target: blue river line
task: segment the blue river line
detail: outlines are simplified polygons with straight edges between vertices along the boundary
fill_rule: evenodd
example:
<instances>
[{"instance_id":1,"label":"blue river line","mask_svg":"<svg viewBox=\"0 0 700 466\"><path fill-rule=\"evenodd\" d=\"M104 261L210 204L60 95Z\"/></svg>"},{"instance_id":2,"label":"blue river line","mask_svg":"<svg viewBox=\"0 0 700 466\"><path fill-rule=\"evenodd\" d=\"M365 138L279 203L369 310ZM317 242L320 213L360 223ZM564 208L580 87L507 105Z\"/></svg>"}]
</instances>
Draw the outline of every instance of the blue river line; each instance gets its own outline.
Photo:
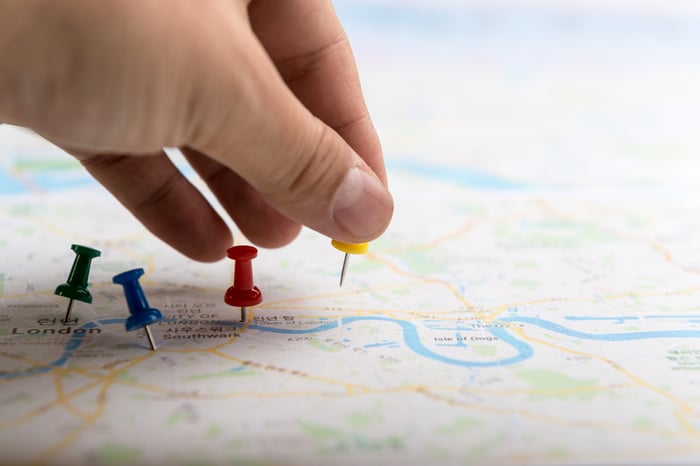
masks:
<instances>
[{"instance_id":1,"label":"blue river line","mask_svg":"<svg viewBox=\"0 0 700 466\"><path fill-rule=\"evenodd\" d=\"M0 170L0 195L8 194L12 194L20 192L26 192L26 187L1 169Z\"/></svg>"},{"instance_id":2,"label":"blue river line","mask_svg":"<svg viewBox=\"0 0 700 466\"><path fill-rule=\"evenodd\" d=\"M604 341L627 341L644 339L663 338L700 338L700 330L669 330L647 331L616 333L593 333L577 331L552 322L535 317L505 317L498 319L498 321L527 323L536 326L571 337L589 340Z\"/></svg>"},{"instance_id":3,"label":"blue river line","mask_svg":"<svg viewBox=\"0 0 700 466\"><path fill-rule=\"evenodd\" d=\"M391 348L395 347L399 347L399 346L398 342L394 341L386 341L382 342L374 343L364 345L364 348L372 348L387 347Z\"/></svg>"},{"instance_id":4,"label":"blue river line","mask_svg":"<svg viewBox=\"0 0 700 466\"><path fill-rule=\"evenodd\" d=\"M700 319L700 315L665 315L652 315L630 316L566 316L565 319L575 321L615 321L615 323L623 323L630 320L657 319L682 319L691 322L696 322Z\"/></svg>"},{"instance_id":5,"label":"blue river line","mask_svg":"<svg viewBox=\"0 0 700 466\"><path fill-rule=\"evenodd\" d=\"M383 321L397 324L402 328L404 341L409 348L416 353L439 362L464 367L493 367L513 364L521 362L533 356L534 352L530 345L514 337L504 328L490 328L486 331L517 350L516 356L494 361L470 361L451 358L435 353L424 346L420 341L417 330L414 324L410 322L379 316L358 316L342 318L342 324L348 324L360 320ZM599 341L629 341L642 339L663 338L700 338L700 330L670 330L648 331L617 333L593 333L577 331L553 322L533 317L521 317L515 316L500 318L500 322L519 322L526 323L574 338ZM339 327L337 322L330 322L307 329L290 329L274 328L258 325L250 325L249 328L267 332L286 334L299 334L318 333Z\"/></svg>"},{"instance_id":6,"label":"blue river line","mask_svg":"<svg viewBox=\"0 0 700 466\"><path fill-rule=\"evenodd\" d=\"M464 367L490 367L515 364L533 356L533 350L528 344L514 338L503 329L490 329L489 332L517 350L516 356L495 361L469 361L451 358L441 355L430 350L421 343L416 326L411 322L379 316L354 316L341 319L343 326L358 321L379 321L397 324L401 327L406 345L414 352L424 357L448 364ZM268 332L286 334L301 334L316 333L336 328L338 327L338 322L334 321L307 329L293 329L273 328L252 324L247 328Z\"/></svg>"},{"instance_id":7,"label":"blue river line","mask_svg":"<svg viewBox=\"0 0 700 466\"><path fill-rule=\"evenodd\" d=\"M467 361L460 359L450 358L434 352L425 347L421 342L417 327L411 322L380 316L359 316L355 317L347 317L343 319L343 325L362 320L368 320L394 323L401 327L403 334L403 338L409 348L415 353L432 360L455 366L468 367L490 367L501 366L518 363L533 356L533 352L532 347L528 344L514 338L503 329L490 329L490 333L500 339L514 348L517 352L516 356L495 361Z\"/></svg>"},{"instance_id":8,"label":"blue river line","mask_svg":"<svg viewBox=\"0 0 700 466\"><path fill-rule=\"evenodd\" d=\"M387 168L391 170L397 170L429 178L452 183L467 188L497 190L520 189L525 187L522 184L506 179L494 174L478 170L461 167L449 166L442 166L430 163L406 159L408 160L391 160L387 161Z\"/></svg>"},{"instance_id":9,"label":"blue river line","mask_svg":"<svg viewBox=\"0 0 700 466\"><path fill-rule=\"evenodd\" d=\"M58 358L44 366L34 368L24 371L0 374L0 379L11 379L35 375L50 371L53 367L61 367L69 360L84 341L85 336L89 334L88 332L79 334L72 333L70 338L66 344L62 353ZM97 322L89 322L76 328L89 330L100 325L119 324L124 325L126 318L111 318L101 320ZM39 335L32 335L33 338Z\"/></svg>"},{"instance_id":10,"label":"blue river line","mask_svg":"<svg viewBox=\"0 0 700 466\"><path fill-rule=\"evenodd\" d=\"M451 358L437 353L425 347L420 339L417 327L412 322L380 316L352 316L336 320L330 320L326 323L305 329L296 329L278 328L252 323L247 328L253 330L281 334L308 334L319 333L338 328L340 324L346 325L362 321L369 321L393 323L401 328L405 344L415 353L438 362L467 368L480 367L494 367L515 364L530 358L534 355L534 350L529 344L514 337L504 327L483 329L517 351L514 356L493 361L473 361ZM498 322L516 322L525 323L574 338L598 341L628 341L658 338L700 338L700 330L668 330L615 333L594 333L578 331L550 321L535 317L513 316L499 318ZM53 368L63 366L73 355L83 342L87 333L77 334L73 333L66 344L62 353L58 358L44 366L16 372L0 374L0 379L11 379L35 375L50 371ZM125 318L110 318L84 324L78 328L87 330L101 325L124 324ZM241 324L236 322L222 322L223 325L239 328ZM169 321L174 319L163 319Z\"/></svg>"}]
</instances>

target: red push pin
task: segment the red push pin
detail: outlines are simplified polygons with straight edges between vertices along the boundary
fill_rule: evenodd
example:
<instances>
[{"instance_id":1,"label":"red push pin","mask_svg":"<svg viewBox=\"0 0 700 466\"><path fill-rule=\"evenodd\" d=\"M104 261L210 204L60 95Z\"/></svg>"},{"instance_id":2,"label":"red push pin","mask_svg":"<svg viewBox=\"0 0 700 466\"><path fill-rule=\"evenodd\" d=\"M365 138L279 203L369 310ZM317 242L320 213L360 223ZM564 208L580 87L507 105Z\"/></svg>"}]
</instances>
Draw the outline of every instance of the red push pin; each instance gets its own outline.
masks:
<instances>
[{"instance_id":1,"label":"red push pin","mask_svg":"<svg viewBox=\"0 0 700 466\"><path fill-rule=\"evenodd\" d=\"M253 285L252 265L251 260L257 257L257 250L254 246L241 245L231 247L226 251L229 258L235 261L233 286L229 287L225 295L225 302L232 306L237 306L241 308L241 322L246 322L246 307L256 305L262 302L262 294L258 287Z\"/></svg>"}]
</instances>

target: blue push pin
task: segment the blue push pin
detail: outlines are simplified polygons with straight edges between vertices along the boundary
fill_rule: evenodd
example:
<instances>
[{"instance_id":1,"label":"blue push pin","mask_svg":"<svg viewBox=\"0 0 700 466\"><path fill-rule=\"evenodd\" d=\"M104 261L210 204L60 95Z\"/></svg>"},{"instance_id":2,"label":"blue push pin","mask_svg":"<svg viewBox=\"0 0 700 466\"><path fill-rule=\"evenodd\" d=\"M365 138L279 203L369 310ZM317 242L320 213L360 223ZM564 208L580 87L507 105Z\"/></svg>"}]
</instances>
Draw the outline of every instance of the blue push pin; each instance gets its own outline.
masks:
<instances>
[{"instance_id":1,"label":"blue push pin","mask_svg":"<svg viewBox=\"0 0 700 466\"><path fill-rule=\"evenodd\" d=\"M158 309L150 308L145 295L139 282L139 277L145 274L143 268L138 268L123 272L113 277L113 283L122 285L123 286L126 299L131 315L126 321L125 327L128 332L142 328L144 328L152 350L156 351L156 346L148 325L158 322L164 318Z\"/></svg>"}]
</instances>

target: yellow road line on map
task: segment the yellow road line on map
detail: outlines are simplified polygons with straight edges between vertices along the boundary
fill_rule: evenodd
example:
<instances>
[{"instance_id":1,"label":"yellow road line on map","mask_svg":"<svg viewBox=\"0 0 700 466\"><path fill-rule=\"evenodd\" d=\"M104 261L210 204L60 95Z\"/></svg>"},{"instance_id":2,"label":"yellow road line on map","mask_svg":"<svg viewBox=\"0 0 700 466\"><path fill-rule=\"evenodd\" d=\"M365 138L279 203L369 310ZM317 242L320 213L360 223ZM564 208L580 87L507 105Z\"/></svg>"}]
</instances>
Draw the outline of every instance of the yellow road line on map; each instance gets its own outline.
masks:
<instances>
[{"instance_id":1,"label":"yellow road line on map","mask_svg":"<svg viewBox=\"0 0 700 466\"><path fill-rule=\"evenodd\" d=\"M273 371L320 382L333 385L339 385L344 387L348 393L352 393L356 391L364 392L368 389L363 386L321 377L314 376L296 371L291 371L277 366L267 365L234 357L221 352L220 349L229 345L238 338L234 336L229 339L225 342L212 346L204 348L174 349L162 348L161 352L186 353L208 353L221 358L239 363L239 364L253 367L264 370ZM238 331L240 333L244 332L249 326L256 313L251 310L250 317Z\"/></svg>"},{"instance_id":2,"label":"yellow road line on map","mask_svg":"<svg viewBox=\"0 0 700 466\"><path fill-rule=\"evenodd\" d=\"M683 264L676 262L671 252L658 242L652 239L607 226L603 226L596 224L596 228L616 235L623 239L631 239L646 244L657 253L661 255L669 264L686 272L696 274L700 274L700 270L691 268ZM559 211L551 206L550 204L542 199L537 199L535 202L539 207L551 216L560 218L568 221L572 223L576 223L585 222L590 224L595 222L589 219L579 220L568 212L566 213Z\"/></svg>"},{"instance_id":3,"label":"yellow road line on map","mask_svg":"<svg viewBox=\"0 0 700 466\"><path fill-rule=\"evenodd\" d=\"M333 385L341 385L350 393L356 390L364 391L366 388L352 384L325 378L315 377L301 373L295 375L294 371L288 371L285 369L279 370L282 368L274 368L278 372L284 372L291 375L300 376L314 380L325 383L329 383ZM256 364L251 361L244 361L239 358L233 357L219 351L222 347L227 346L227 342L210 348L209 351L210 353L228 360L234 361L244 365L247 363ZM252 310L250 317L240 329L240 333L244 332L250 325L255 316L255 310ZM265 366L264 369L268 371L270 366Z\"/></svg>"},{"instance_id":4,"label":"yellow road line on map","mask_svg":"<svg viewBox=\"0 0 700 466\"><path fill-rule=\"evenodd\" d=\"M332 397L365 395L374 394L379 395L403 392L412 393L427 390L449 391L459 393L484 394L498 396L527 395L552 396L559 396L574 395L636 387L636 384L628 384L602 385L564 389L547 390L543 389L499 389L428 384L412 385L402 385L393 387L373 388L361 385L353 385L344 393L332 393L324 390L318 391L275 391L266 393L260 392L224 392L216 394L195 394L186 391L179 397L183 399L202 400L213 400L251 397L264 398L275 398L296 397L302 394L310 396L327 396ZM155 385L149 385L129 380L123 380L115 377L109 381L114 384L131 387L158 394L166 394L173 397L180 396L169 388ZM298 377L317 380L319 377L304 373L296 373L287 369L277 367L245 360L224 355L225 359L233 360L247 366L269 371L281 372ZM347 382L323 378L322 382L329 382L347 389ZM105 382L104 377L88 373L84 376L99 378L98 382Z\"/></svg>"},{"instance_id":5,"label":"yellow road line on map","mask_svg":"<svg viewBox=\"0 0 700 466\"><path fill-rule=\"evenodd\" d=\"M417 385L404 385L393 387L375 388L367 388L366 392L352 394L354 395L364 395L368 394L377 395L397 393L417 393L421 394L426 391L447 391L465 394L477 394L499 396L526 395L555 396L577 395L595 392L601 392L613 390L618 390L621 388L634 388L638 385L630 383L631 384L610 385L612 386L601 385L589 387L581 387L566 389L545 390L535 389L511 389L505 390L456 386L423 384ZM281 392L280 396L286 392Z\"/></svg>"},{"instance_id":6,"label":"yellow road line on map","mask_svg":"<svg viewBox=\"0 0 700 466\"><path fill-rule=\"evenodd\" d=\"M469 232L482 221L477 219L473 219L465 223L454 231L444 234L424 243L413 243L407 246L392 248L382 249L381 254L390 254L408 250L425 249L433 249L441 244L460 237Z\"/></svg>"},{"instance_id":7,"label":"yellow road line on map","mask_svg":"<svg viewBox=\"0 0 700 466\"><path fill-rule=\"evenodd\" d=\"M682 425L684 430L691 435L698 436L700 433L696 427L689 421L687 416L685 414L687 413L680 413L676 412L676 417L679 423Z\"/></svg>"},{"instance_id":8,"label":"yellow road line on map","mask_svg":"<svg viewBox=\"0 0 700 466\"><path fill-rule=\"evenodd\" d=\"M117 369L115 370L109 370L111 374L117 374L113 379L111 379L114 384L124 385L139 389L156 393L162 393L169 392L169 389L159 386L140 383L125 379L119 379L118 375L121 369ZM79 373L81 375L102 381L108 376L91 373L89 371L82 368L72 368L71 372Z\"/></svg>"},{"instance_id":9,"label":"yellow road line on map","mask_svg":"<svg viewBox=\"0 0 700 466\"><path fill-rule=\"evenodd\" d=\"M109 248L111 253L121 253L120 258L125 256L140 260L141 262L145 263L144 267L146 275L152 273L155 269L153 258L149 255L136 253L130 249L120 245L123 242L135 242L137 239L147 237L146 233L142 232L128 236L119 240L106 242L102 241L95 241L96 247ZM111 244L116 242L118 244ZM111 282L108 283L113 286Z\"/></svg>"},{"instance_id":10,"label":"yellow road line on map","mask_svg":"<svg viewBox=\"0 0 700 466\"><path fill-rule=\"evenodd\" d=\"M30 297L41 296L53 296L53 289L51 290L36 290L31 292L27 292L16 294L3 294L3 299L13 299ZM57 298L54 302L59 302ZM61 298L64 299L66 298ZM50 300L53 301L55 300Z\"/></svg>"},{"instance_id":11,"label":"yellow road line on map","mask_svg":"<svg viewBox=\"0 0 700 466\"><path fill-rule=\"evenodd\" d=\"M212 354L216 354L220 348L227 346L238 338L235 334L236 333L234 330L234 336L222 343L212 346L208 348L209 352L212 352ZM248 313L249 318L244 323L238 330L239 335L243 333L251 324L252 321L255 316L255 309L250 309Z\"/></svg>"},{"instance_id":12,"label":"yellow road line on map","mask_svg":"<svg viewBox=\"0 0 700 466\"><path fill-rule=\"evenodd\" d=\"M40 217L31 217L29 220L34 222L38 224L41 228L45 230L53 233L61 237L65 237L69 235L66 232L58 226L48 222L44 219Z\"/></svg>"},{"instance_id":13,"label":"yellow road line on map","mask_svg":"<svg viewBox=\"0 0 700 466\"><path fill-rule=\"evenodd\" d=\"M87 429L103 414L105 407L104 399L106 398L106 392L110 385L108 382L102 382L102 388L98 394L98 401L96 411L85 420L83 425L72 430L59 441L46 450L36 459L29 464L36 465L45 464L59 453L73 444L80 436Z\"/></svg>"},{"instance_id":14,"label":"yellow road line on map","mask_svg":"<svg viewBox=\"0 0 700 466\"><path fill-rule=\"evenodd\" d=\"M562 418L538 412L533 412L521 409L502 408L486 405L482 403L458 400L425 390L416 392L436 401L444 402L452 406L458 406L499 415L505 415L509 416L516 415L553 425L562 426L571 426L584 428L601 429L605 429L619 431L627 431L644 433L652 435L673 435L676 431L672 431L657 429L650 429L642 427L628 426L603 420L591 421L593 420L573 420L569 418Z\"/></svg>"},{"instance_id":15,"label":"yellow road line on map","mask_svg":"<svg viewBox=\"0 0 700 466\"><path fill-rule=\"evenodd\" d=\"M56 399L49 403L42 405L19 417L11 419L7 421L0 422L0 429L8 427L15 427L27 423L37 416L45 413L54 408L61 406L66 407L65 402L101 384L104 376L98 380L94 381L74 390L67 394L61 390L57 392ZM50 372L39 374L30 377L46 376L54 372L59 372L58 377L62 377L68 372L79 372L79 370L54 368ZM84 419L86 415L79 413L72 413Z\"/></svg>"},{"instance_id":16,"label":"yellow road line on map","mask_svg":"<svg viewBox=\"0 0 700 466\"><path fill-rule=\"evenodd\" d=\"M29 369L34 368L43 367L45 364L45 362L28 358L27 357L5 352L0 351L0 356L7 357L7 358L16 360L30 365ZM4 383L8 383L13 380L9 378L0 378L0 384Z\"/></svg>"},{"instance_id":17,"label":"yellow road line on map","mask_svg":"<svg viewBox=\"0 0 700 466\"><path fill-rule=\"evenodd\" d=\"M361 385L330 379L323 377L316 376L298 371L293 371L280 367L243 359L228 355L217 350L211 351L210 352L222 358L233 361L245 366L252 367L266 371L270 371L294 376L300 378L333 385L339 385L346 389L347 393L365 393L371 391L368 387Z\"/></svg>"},{"instance_id":18,"label":"yellow road line on map","mask_svg":"<svg viewBox=\"0 0 700 466\"><path fill-rule=\"evenodd\" d=\"M373 393L404 391L439 390L444 391L454 391L459 393L480 394L484 394L500 396L523 395L557 396L574 395L613 390L624 388L636 387L636 384L631 384L609 385L599 385L587 387L580 387L565 389L554 389L550 390L542 389L502 389L454 386L432 385L416 385L402 386L394 388L379 389L373 390Z\"/></svg>"},{"instance_id":19,"label":"yellow road line on map","mask_svg":"<svg viewBox=\"0 0 700 466\"><path fill-rule=\"evenodd\" d=\"M19 426L28 422L37 416L49 411L53 408L62 404L57 399L33 409L24 415L1 422L0 423L0 429ZM67 398L71 398L81 394L86 391L100 384L100 381L96 381L75 390L66 396ZM46 373L41 375L46 375Z\"/></svg>"},{"instance_id":20,"label":"yellow road line on map","mask_svg":"<svg viewBox=\"0 0 700 466\"><path fill-rule=\"evenodd\" d=\"M590 353L571 349L560 345L547 342L527 335L523 329L515 329L514 332L518 334L525 340L539 344L544 346L574 354L586 356L603 362L633 381L639 386L647 389L666 399L676 405L681 411L681 415L693 415L694 411L691 405L667 392L655 386L621 366L615 361ZM685 429L689 434L700 435L700 431L692 426L691 424L687 424Z\"/></svg>"},{"instance_id":21,"label":"yellow road line on map","mask_svg":"<svg viewBox=\"0 0 700 466\"><path fill-rule=\"evenodd\" d=\"M154 352L150 352L142 356L136 358L118 370L112 371L101 379L89 384L89 386L97 386L102 385L101 389L98 393L94 412L88 415L84 421L84 425L77 428L70 432L61 439L46 450L35 460L30 464L45 464L56 455L71 445L79 438L82 433L101 417L106 408L107 391L114 383L120 373L152 357ZM76 392L73 392L65 398L72 398L76 396Z\"/></svg>"},{"instance_id":22,"label":"yellow road line on map","mask_svg":"<svg viewBox=\"0 0 700 466\"><path fill-rule=\"evenodd\" d=\"M273 301L264 302L254 308L256 309L275 308L285 305L288 303L301 302L321 299L342 297L347 296L355 296L361 294L366 294L370 292L396 288L406 288L417 285L425 284L425 280L421 279L414 282L407 282L398 284L374 286L360 290L346 290L336 292L313 295L302 296L282 299ZM367 254L368 258L371 254Z\"/></svg>"},{"instance_id":23,"label":"yellow road line on map","mask_svg":"<svg viewBox=\"0 0 700 466\"><path fill-rule=\"evenodd\" d=\"M501 396L524 395L557 396L577 395L633 387L637 386L632 384L626 384L619 386L599 386L554 390L520 389L516 390L472 389L467 389L457 386L427 385L388 387L378 389L368 388L364 390L352 390L344 392L331 392L327 390L307 391L272 391L268 392L252 391L239 391L223 392L215 394L205 394L188 391L179 392L163 387L142 384L126 380L114 380L114 384L136 388L156 394L166 395L173 398L180 398L184 400L225 400L241 398L292 398L302 396L309 396L338 398L351 396L382 395L397 393L414 393L428 390L451 391L451 392ZM337 385L342 385L343 381L337 381Z\"/></svg>"},{"instance_id":24,"label":"yellow road line on map","mask_svg":"<svg viewBox=\"0 0 700 466\"><path fill-rule=\"evenodd\" d=\"M133 250L129 250L118 244L121 242L133 242L140 238L143 238L148 236L146 232L137 232L113 241L105 241L99 238L88 241L100 247L108 247L112 250L118 250L130 257L136 257L144 260L148 260L147 256L140 254L135 254ZM60 237L71 238L75 235L73 232L67 232L60 224L56 224L49 222L42 217L38 216L29 218L29 221L32 221L44 229L53 233Z\"/></svg>"},{"instance_id":25,"label":"yellow road line on map","mask_svg":"<svg viewBox=\"0 0 700 466\"><path fill-rule=\"evenodd\" d=\"M413 278L417 278L424 284L434 284L439 285L448 289L454 297L466 307L472 310L478 317L482 313L469 301L462 294L453 284L445 280L425 277L418 274L403 270L391 261L390 260L379 256L373 253L368 253L367 256L370 259L383 264L398 274L401 275Z\"/></svg>"},{"instance_id":26,"label":"yellow road line on map","mask_svg":"<svg viewBox=\"0 0 700 466\"><path fill-rule=\"evenodd\" d=\"M115 378L112 383L118 385L127 386L150 392L163 394L164 393L169 393L170 391L169 389L155 385L150 385L132 381L128 380L123 380ZM94 377L98 377L100 376L92 375Z\"/></svg>"},{"instance_id":27,"label":"yellow road line on map","mask_svg":"<svg viewBox=\"0 0 700 466\"><path fill-rule=\"evenodd\" d=\"M693 286L695 287L686 288L674 291L638 293L623 292L598 298L587 298L583 297L569 298L542 298L533 300L518 302L513 302L501 305L497 307L491 312L483 316L490 321L496 320L498 316L510 307L516 306L559 303L565 304L568 303L600 303L633 297L648 298L658 297L679 296L696 293L700 292L700 286Z\"/></svg>"},{"instance_id":28,"label":"yellow road line on map","mask_svg":"<svg viewBox=\"0 0 700 466\"><path fill-rule=\"evenodd\" d=\"M74 406L66 396L63 386L61 381L66 374L64 373L58 373L53 379L53 383L55 390L57 403L63 407L67 411L75 416L84 420L87 420L87 415L83 414L78 408ZM62 372L61 370L56 372Z\"/></svg>"}]
</instances>

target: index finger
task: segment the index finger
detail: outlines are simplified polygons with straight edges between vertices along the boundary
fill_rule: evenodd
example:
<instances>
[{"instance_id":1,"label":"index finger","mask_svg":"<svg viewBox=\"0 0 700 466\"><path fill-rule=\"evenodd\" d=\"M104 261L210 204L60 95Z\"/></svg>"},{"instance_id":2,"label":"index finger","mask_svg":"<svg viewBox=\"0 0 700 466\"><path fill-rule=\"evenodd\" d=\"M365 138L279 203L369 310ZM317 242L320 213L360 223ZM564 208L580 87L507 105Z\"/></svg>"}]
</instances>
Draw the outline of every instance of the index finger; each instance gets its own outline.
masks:
<instances>
[{"instance_id":1,"label":"index finger","mask_svg":"<svg viewBox=\"0 0 700 466\"><path fill-rule=\"evenodd\" d=\"M326 0L253 0L248 7L252 28L290 89L310 112L336 131L367 163L386 186L387 181L380 142L370 118L362 93L360 81L352 51L346 35L330 1Z\"/></svg>"}]
</instances>

